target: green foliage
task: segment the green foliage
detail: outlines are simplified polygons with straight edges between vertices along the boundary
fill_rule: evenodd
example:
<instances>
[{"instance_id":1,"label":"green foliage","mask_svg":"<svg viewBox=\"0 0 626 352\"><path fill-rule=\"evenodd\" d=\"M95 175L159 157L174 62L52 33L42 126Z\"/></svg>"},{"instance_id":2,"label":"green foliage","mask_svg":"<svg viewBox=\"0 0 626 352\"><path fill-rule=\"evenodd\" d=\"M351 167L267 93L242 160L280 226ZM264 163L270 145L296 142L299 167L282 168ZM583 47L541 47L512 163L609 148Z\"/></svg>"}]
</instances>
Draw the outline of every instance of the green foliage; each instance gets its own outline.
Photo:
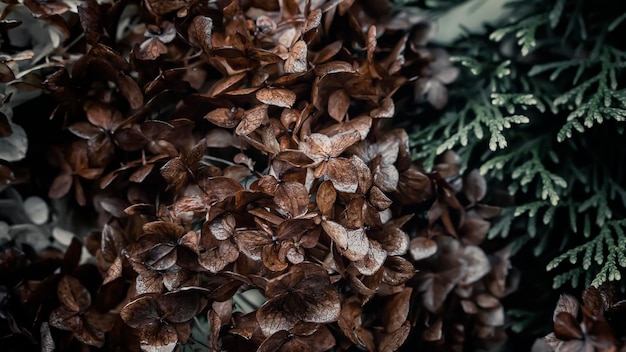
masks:
<instances>
[{"instance_id":1,"label":"green foliage","mask_svg":"<svg viewBox=\"0 0 626 352\"><path fill-rule=\"evenodd\" d=\"M502 24L485 35L468 35L447 48L464 69L461 76L449 89L450 102L443 112L432 111L433 117L417 127L412 136L414 155L429 170L436 162L436 156L451 148L457 151L465 168L478 168L491 180L506 185L515 202L514 206L505 210L490 230L489 237L506 237L513 233L513 251L532 244L534 255L550 254L554 257L547 269L557 271L554 281L555 288L569 281L575 287L582 278L586 285L621 280L620 268L625 266L626 238L624 234L626 211L626 193L622 184L626 154L621 142L626 114L626 86L622 77L626 74L626 46L620 34L626 30L626 4L604 1L577 0L535 1L510 1L511 16Z\"/></svg>"},{"instance_id":2,"label":"green foliage","mask_svg":"<svg viewBox=\"0 0 626 352\"><path fill-rule=\"evenodd\" d=\"M618 266L622 268L626 267L626 236L624 230L626 227L626 220L614 220L606 223L592 240L568 250L552 260L547 266L547 270L551 270L557 267L564 261L568 259L571 264L575 264L579 263L579 256L582 252L582 269L588 273L592 265L598 267L593 271L598 273L593 278L590 284L596 287L600 286L605 281L621 281L621 274ZM580 273L580 268L576 268L558 276L554 283L555 289L568 279L576 280ZM576 286L576 281L573 281L571 285Z\"/></svg>"}]
</instances>

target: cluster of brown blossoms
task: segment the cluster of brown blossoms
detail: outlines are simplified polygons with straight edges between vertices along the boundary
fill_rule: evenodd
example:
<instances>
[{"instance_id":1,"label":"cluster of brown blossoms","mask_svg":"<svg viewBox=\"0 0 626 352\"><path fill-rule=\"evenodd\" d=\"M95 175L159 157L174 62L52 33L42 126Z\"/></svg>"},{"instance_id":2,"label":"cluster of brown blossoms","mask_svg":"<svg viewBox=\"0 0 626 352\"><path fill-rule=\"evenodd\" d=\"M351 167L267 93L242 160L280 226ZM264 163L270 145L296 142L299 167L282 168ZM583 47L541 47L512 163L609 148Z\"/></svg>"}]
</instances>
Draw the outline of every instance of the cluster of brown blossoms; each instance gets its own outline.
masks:
<instances>
[{"instance_id":1,"label":"cluster of brown blossoms","mask_svg":"<svg viewBox=\"0 0 626 352\"><path fill-rule=\"evenodd\" d=\"M626 300L622 299L619 289L615 284L606 283L597 288L592 286L583 291L581 302L569 294L561 294L553 314L553 332L536 342L533 346L533 352L550 351L564 352L573 351L626 351L626 317L624 313L626 309Z\"/></svg>"},{"instance_id":2,"label":"cluster of brown blossoms","mask_svg":"<svg viewBox=\"0 0 626 352\"><path fill-rule=\"evenodd\" d=\"M436 73L430 66L438 57L423 46L432 28L425 18L409 12L398 12L387 1L220 1L159 0L102 2L89 0L79 3L31 0L9 6L28 9L74 43L48 53L49 66L62 66L45 77L44 88L58 103L51 112L50 158L58 173L50 180L49 198L56 199L72 194L77 204L94 206L99 228L84 237L83 259L90 254L94 260L81 261L81 243L75 238L64 253L54 248L10 247L3 253L0 269L2 328L15 343L41 343L45 351L79 349L169 351L199 344L212 351L335 351L458 350L490 346L504 339L504 313L500 300L507 292L508 250L488 254L480 247L499 208L480 203L486 195L486 181L475 171L461 177L453 154L445 155L434 174L426 174L412 161L406 132L389 127L395 112L395 94L401 89L420 98L425 92L433 105L445 104L446 92L441 82L450 82L458 72L444 62ZM264 298L260 306L244 311L235 303L249 292L260 292ZM15 182L15 174L7 172L4 182Z\"/></svg>"}]
</instances>

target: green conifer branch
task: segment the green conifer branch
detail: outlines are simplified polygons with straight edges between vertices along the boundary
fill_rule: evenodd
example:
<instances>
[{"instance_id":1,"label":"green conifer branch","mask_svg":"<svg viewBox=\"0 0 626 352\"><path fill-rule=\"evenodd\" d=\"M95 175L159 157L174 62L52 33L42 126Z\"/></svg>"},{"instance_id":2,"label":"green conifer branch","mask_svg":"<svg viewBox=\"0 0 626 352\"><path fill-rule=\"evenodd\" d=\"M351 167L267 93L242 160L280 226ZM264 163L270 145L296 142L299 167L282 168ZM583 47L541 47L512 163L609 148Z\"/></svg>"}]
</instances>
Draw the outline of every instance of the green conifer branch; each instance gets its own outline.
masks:
<instances>
[{"instance_id":1,"label":"green conifer branch","mask_svg":"<svg viewBox=\"0 0 626 352\"><path fill-rule=\"evenodd\" d=\"M513 228L524 228L525 235L514 239L513 250L533 244L535 256L544 253L552 237L559 236L562 254L550 262L549 269L561 268L568 258L572 269L554 276L555 288L569 281L574 286L581 280L594 285L621 278L620 270L626 263L625 252L624 223L626 215L626 191L622 185L625 174L620 165L626 163L626 154L618 141L622 139L626 116L626 86L620 78L626 73L626 46L612 34L624 26L626 15L593 4L590 0L524 1L511 1L512 16L508 18L488 36L470 35L457 42L451 50L454 60L465 68L464 74L449 90L451 103L439 119L419 127L412 137L415 158L422 161L427 169L431 168L439 154L451 149L457 149L464 167L477 167L489 179L508 183L508 192L516 198L516 206L503 211L490 229L489 237L508 236Z\"/></svg>"}]
</instances>

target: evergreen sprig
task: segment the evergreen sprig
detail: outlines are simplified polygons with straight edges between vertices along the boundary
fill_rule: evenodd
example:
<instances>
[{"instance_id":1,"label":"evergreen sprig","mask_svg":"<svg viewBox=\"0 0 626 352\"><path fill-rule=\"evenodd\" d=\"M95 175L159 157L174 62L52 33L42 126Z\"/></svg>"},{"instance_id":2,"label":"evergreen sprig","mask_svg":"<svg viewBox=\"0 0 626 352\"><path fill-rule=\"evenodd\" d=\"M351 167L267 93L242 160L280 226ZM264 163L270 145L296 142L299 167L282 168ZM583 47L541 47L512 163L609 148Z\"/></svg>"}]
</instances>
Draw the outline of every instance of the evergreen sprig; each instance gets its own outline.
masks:
<instances>
[{"instance_id":1,"label":"evergreen sprig","mask_svg":"<svg viewBox=\"0 0 626 352\"><path fill-rule=\"evenodd\" d=\"M590 272L592 265L597 268L592 272L597 272L591 281L591 285L597 287L606 281L617 281L621 280L621 274L618 266L622 268L626 267L626 235L624 231L626 227L626 219L608 221L605 226L602 226L600 232L589 241L583 244L570 249L553 259L547 266L547 270L552 270L556 268L563 262L568 259L571 264L578 264L582 252L582 269L586 272ZM556 277L553 285L556 289L567 280L576 280L580 273L580 268L574 268ZM572 281L573 286L578 282Z\"/></svg>"},{"instance_id":2,"label":"evergreen sprig","mask_svg":"<svg viewBox=\"0 0 626 352\"><path fill-rule=\"evenodd\" d=\"M626 46L617 34L626 30L626 4L619 5L605 1L575 0L535 1L510 1L511 16L485 35L467 35L449 48L454 60L464 68L462 76L449 90L450 102L439 118L419 126L411 138L416 157L428 170L435 164L436 156L450 149L456 149L465 168L478 168L489 179L507 183L509 193L515 197L515 206L504 210L490 231L489 237L507 237L513 228L525 228L524 235L514 238L513 251L533 243L535 256L547 252L557 253L548 270L563 266L568 258L572 268L555 276L554 287L570 282L574 287L583 277L587 285L619 280L625 261L624 219L626 215L626 193L620 182L624 177L621 166L626 160L626 154L620 141L626 119L626 88L620 77L626 74ZM560 248L554 248L555 240L561 243Z\"/></svg>"}]
</instances>

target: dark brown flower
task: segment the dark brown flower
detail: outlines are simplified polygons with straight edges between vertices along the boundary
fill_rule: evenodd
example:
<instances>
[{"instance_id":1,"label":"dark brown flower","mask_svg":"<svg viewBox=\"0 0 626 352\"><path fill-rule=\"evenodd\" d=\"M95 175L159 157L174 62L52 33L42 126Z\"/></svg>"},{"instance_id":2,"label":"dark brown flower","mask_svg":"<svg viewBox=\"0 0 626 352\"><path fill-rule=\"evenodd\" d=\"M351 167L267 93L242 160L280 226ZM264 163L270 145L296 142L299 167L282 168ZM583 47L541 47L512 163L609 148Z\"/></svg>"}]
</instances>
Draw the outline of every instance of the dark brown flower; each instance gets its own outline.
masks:
<instances>
[{"instance_id":1,"label":"dark brown flower","mask_svg":"<svg viewBox=\"0 0 626 352\"><path fill-rule=\"evenodd\" d=\"M90 293L87 290L77 279L69 275L65 275L60 279L57 290L58 297L62 305L50 313L49 322L51 326L59 329L73 332L73 336L82 343L99 347L103 346L105 342L105 333L110 330L113 326L115 315L106 313L101 313L92 308L92 302Z\"/></svg>"},{"instance_id":2,"label":"dark brown flower","mask_svg":"<svg viewBox=\"0 0 626 352\"><path fill-rule=\"evenodd\" d=\"M281 330L290 330L302 322L309 323L328 323L338 320L340 309L339 296L331 284L328 275L320 266L309 263L303 263L292 266L288 272L269 281L265 290L265 295L269 299L257 312L256 317L264 334L269 337Z\"/></svg>"}]
</instances>

